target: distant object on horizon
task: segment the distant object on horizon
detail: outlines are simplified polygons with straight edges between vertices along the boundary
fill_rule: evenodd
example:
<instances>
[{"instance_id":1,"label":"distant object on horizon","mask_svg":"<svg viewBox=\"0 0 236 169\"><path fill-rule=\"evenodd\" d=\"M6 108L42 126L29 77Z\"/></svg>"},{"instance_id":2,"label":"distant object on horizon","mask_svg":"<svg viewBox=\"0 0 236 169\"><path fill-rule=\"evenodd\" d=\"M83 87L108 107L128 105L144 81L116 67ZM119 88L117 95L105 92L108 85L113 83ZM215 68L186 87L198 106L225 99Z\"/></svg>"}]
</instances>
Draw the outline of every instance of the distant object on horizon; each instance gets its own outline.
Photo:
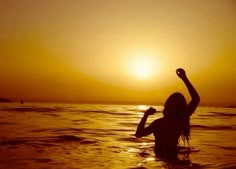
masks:
<instances>
[{"instance_id":1,"label":"distant object on horizon","mask_svg":"<svg viewBox=\"0 0 236 169\"><path fill-rule=\"evenodd\" d=\"M0 102L13 102L11 100L4 98L0 98Z\"/></svg>"},{"instance_id":2,"label":"distant object on horizon","mask_svg":"<svg viewBox=\"0 0 236 169\"><path fill-rule=\"evenodd\" d=\"M228 105L230 106L226 106L226 108L236 108L236 105Z\"/></svg>"},{"instance_id":3,"label":"distant object on horizon","mask_svg":"<svg viewBox=\"0 0 236 169\"><path fill-rule=\"evenodd\" d=\"M20 104L24 104L24 101L22 100L21 99Z\"/></svg>"}]
</instances>

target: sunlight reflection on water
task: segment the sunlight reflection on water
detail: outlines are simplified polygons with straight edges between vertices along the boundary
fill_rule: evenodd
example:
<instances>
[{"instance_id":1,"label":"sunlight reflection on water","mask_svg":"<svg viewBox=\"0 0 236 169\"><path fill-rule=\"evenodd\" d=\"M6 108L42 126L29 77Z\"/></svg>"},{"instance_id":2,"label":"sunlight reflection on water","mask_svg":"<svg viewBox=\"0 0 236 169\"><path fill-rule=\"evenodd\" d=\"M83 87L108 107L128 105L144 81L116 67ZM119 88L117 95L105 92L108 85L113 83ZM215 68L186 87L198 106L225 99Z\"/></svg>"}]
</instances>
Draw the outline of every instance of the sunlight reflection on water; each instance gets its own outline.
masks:
<instances>
[{"instance_id":1,"label":"sunlight reflection on water","mask_svg":"<svg viewBox=\"0 0 236 169\"><path fill-rule=\"evenodd\" d=\"M149 107L146 105L138 105L137 108L138 106L138 110L144 111L148 109Z\"/></svg>"}]
</instances>

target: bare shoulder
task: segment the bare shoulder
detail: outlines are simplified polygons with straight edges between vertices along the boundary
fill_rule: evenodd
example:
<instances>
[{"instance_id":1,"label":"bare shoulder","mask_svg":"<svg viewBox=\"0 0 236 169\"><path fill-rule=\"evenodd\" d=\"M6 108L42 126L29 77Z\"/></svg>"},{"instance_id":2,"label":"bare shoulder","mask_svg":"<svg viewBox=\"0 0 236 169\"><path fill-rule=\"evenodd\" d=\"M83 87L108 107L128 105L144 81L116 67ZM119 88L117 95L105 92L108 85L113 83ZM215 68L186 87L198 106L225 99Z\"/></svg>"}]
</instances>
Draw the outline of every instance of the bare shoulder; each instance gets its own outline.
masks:
<instances>
[{"instance_id":1,"label":"bare shoulder","mask_svg":"<svg viewBox=\"0 0 236 169\"><path fill-rule=\"evenodd\" d=\"M159 118L155 120L151 123L154 124L156 127L156 125L160 125L163 121L163 118Z\"/></svg>"}]
</instances>

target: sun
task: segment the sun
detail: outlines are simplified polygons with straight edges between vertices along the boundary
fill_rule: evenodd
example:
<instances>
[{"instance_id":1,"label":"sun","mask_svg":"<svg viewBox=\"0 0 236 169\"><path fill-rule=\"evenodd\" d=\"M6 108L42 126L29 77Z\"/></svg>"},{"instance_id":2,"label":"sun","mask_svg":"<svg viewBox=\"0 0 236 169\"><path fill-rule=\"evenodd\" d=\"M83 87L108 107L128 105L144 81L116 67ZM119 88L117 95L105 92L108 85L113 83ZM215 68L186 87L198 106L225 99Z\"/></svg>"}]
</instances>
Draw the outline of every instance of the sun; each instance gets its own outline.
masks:
<instances>
[{"instance_id":1,"label":"sun","mask_svg":"<svg viewBox=\"0 0 236 169\"><path fill-rule=\"evenodd\" d=\"M141 53L134 55L131 57L130 57L128 70L132 76L133 76L139 79L149 79L156 75L159 69L159 66L156 57L147 53Z\"/></svg>"},{"instance_id":2,"label":"sun","mask_svg":"<svg viewBox=\"0 0 236 169\"><path fill-rule=\"evenodd\" d=\"M133 74L137 77L142 78L146 78L150 76L151 76L152 72L153 74L151 64L149 61L142 59L138 59L140 60L135 60L133 63Z\"/></svg>"}]
</instances>

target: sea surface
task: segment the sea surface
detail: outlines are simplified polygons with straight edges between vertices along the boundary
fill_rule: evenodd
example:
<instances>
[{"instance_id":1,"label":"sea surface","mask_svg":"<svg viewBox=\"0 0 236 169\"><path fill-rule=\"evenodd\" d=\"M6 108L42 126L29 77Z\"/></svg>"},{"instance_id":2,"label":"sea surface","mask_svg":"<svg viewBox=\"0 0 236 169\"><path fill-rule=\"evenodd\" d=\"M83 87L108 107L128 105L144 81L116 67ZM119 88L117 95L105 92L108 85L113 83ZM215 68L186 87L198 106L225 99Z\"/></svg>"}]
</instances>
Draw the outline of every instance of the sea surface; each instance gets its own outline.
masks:
<instances>
[{"instance_id":1,"label":"sea surface","mask_svg":"<svg viewBox=\"0 0 236 169\"><path fill-rule=\"evenodd\" d=\"M27 103L23 104L15 103L0 103L0 169L85 169L89 168L94 169L180 169L184 168L203 169L236 169L236 108L206 107L199 107L191 117L191 136L190 145L191 153L184 155L192 162L189 164L172 164L162 161L155 157L153 150L154 146L154 139L153 135L142 138L135 138L134 135L136 128L144 111L150 106L140 105L105 105L83 104L65 104ZM159 111L150 117L147 122L149 125L154 119L162 117L163 106L153 105Z\"/></svg>"}]
</instances>

